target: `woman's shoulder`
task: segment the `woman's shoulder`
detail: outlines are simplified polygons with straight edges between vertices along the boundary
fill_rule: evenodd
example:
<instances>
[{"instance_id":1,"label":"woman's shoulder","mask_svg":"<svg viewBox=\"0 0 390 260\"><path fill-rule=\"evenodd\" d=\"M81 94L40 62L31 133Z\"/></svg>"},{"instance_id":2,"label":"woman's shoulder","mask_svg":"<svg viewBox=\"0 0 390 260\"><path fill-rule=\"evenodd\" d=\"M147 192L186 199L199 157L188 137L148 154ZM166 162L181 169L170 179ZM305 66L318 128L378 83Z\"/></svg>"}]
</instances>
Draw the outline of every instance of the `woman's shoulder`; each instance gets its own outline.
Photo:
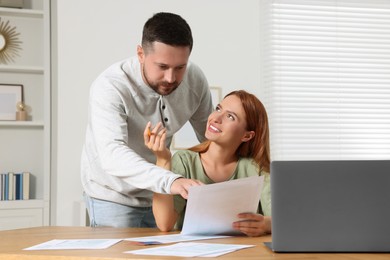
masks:
<instances>
[{"instance_id":1,"label":"woman's shoulder","mask_svg":"<svg viewBox=\"0 0 390 260\"><path fill-rule=\"evenodd\" d=\"M172 165L171 163L172 171L175 173L183 175L186 178L196 179L200 179L204 175L203 170L203 168L200 161L199 154L196 152L191 151L187 150L180 150L175 152L172 158Z\"/></svg>"},{"instance_id":2,"label":"woman's shoulder","mask_svg":"<svg viewBox=\"0 0 390 260\"><path fill-rule=\"evenodd\" d=\"M269 176L269 173L264 171L265 170L261 170L259 166L256 162L256 161L251 158L247 158L243 157L239 159L238 166L237 166L239 171L244 171L252 173L255 172L259 175Z\"/></svg>"},{"instance_id":3,"label":"woman's shoulder","mask_svg":"<svg viewBox=\"0 0 390 260\"><path fill-rule=\"evenodd\" d=\"M188 150L177 150L173 155L172 160L178 160L193 161L198 159L199 155L197 152L195 152Z\"/></svg>"},{"instance_id":4,"label":"woman's shoulder","mask_svg":"<svg viewBox=\"0 0 390 260\"><path fill-rule=\"evenodd\" d=\"M249 158L241 157L238 162L238 166L248 168L258 169L258 166L256 162L251 158Z\"/></svg>"}]
</instances>

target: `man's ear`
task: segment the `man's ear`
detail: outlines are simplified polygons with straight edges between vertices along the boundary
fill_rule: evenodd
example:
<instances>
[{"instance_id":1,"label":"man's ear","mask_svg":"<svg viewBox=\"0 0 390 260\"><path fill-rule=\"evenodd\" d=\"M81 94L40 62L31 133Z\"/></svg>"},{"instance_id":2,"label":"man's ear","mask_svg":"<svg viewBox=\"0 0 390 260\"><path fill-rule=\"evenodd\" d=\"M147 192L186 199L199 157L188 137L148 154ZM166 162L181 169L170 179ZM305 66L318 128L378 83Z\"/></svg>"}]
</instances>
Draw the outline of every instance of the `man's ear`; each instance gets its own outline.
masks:
<instances>
[{"instance_id":1,"label":"man's ear","mask_svg":"<svg viewBox=\"0 0 390 260\"><path fill-rule=\"evenodd\" d=\"M139 62L142 64L144 63L145 54L143 49L141 45L137 45L137 54Z\"/></svg>"},{"instance_id":2,"label":"man's ear","mask_svg":"<svg viewBox=\"0 0 390 260\"><path fill-rule=\"evenodd\" d=\"M253 131L247 131L244 136L241 140L242 142L246 142L250 140L255 136L255 132Z\"/></svg>"}]
</instances>

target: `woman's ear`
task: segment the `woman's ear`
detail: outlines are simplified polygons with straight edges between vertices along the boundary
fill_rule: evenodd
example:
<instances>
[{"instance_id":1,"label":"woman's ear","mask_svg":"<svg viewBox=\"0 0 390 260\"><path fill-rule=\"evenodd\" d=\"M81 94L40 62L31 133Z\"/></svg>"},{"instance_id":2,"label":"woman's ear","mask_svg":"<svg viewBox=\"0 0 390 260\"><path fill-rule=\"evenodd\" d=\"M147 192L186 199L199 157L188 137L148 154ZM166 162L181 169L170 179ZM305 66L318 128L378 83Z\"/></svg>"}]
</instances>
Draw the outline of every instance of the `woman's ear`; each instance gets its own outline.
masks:
<instances>
[{"instance_id":1,"label":"woman's ear","mask_svg":"<svg viewBox=\"0 0 390 260\"><path fill-rule=\"evenodd\" d=\"M247 131L244 136L241 140L242 142L246 142L250 140L255 136L255 132L253 131Z\"/></svg>"}]
</instances>

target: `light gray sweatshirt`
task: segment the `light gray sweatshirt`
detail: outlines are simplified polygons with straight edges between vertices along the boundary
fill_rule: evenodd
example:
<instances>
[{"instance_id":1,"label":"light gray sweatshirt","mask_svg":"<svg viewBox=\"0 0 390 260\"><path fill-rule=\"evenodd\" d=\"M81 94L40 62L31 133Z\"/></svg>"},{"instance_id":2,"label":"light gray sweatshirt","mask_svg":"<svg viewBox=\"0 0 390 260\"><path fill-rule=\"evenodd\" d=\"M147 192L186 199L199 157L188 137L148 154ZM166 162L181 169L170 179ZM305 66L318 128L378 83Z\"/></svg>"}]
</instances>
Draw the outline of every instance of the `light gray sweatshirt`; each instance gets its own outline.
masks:
<instances>
[{"instance_id":1,"label":"light gray sweatshirt","mask_svg":"<svg viewBox=\"0 0 390 260\"><path fill-rule=\"evenodd\" d=\"M131 206L148 207L152 202L152 192L169 193L172 182L181 176L155 166L155 156L144 144L143 133L148 120L154 125L160 122L164 122L167 132L167 145L170 145L173 135L189 120L192 125L199 140L203 141L208 116L213 110L212 100L207 80L198 66L189 62L184 78L179 87L169 95L161 96L144 83L139 62L136 56L112 65L99 76L93 83L90 90L89 111L85 142L82 153L81 164L81 178L84 191L91 197Z\"/></svg>"}]
</instances>

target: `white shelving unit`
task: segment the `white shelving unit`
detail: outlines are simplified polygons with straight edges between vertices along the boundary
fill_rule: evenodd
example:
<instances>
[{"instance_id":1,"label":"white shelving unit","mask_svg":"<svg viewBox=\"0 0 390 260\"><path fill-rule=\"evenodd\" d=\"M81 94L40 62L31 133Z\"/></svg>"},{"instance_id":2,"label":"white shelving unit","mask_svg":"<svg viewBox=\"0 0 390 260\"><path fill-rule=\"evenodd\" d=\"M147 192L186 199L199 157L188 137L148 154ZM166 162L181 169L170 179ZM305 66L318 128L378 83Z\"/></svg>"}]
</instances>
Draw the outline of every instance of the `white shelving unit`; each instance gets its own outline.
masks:
<instances>
[{"instance_id":1,"label":"white shelving unit","mask_svg":"<svg viewBox=\"0 0 390 260\"><path fill-rule=\"evenodd\" d=\"M51 137L51 96L50 37L50 0L25 0L23 9L0 7L0 19L9 21L11 26L15 26L19 36L21 50L18 51L18 56L14 57L14 61L7 64L0 64L0 84L23 84L24 100L29 112L27 121L0 121L0 172L21 172L26 171L31 172L30 193L30 200L22 200L0 201L0 230L50 225L50 205Z\"/></svg>"}]
</instances>

